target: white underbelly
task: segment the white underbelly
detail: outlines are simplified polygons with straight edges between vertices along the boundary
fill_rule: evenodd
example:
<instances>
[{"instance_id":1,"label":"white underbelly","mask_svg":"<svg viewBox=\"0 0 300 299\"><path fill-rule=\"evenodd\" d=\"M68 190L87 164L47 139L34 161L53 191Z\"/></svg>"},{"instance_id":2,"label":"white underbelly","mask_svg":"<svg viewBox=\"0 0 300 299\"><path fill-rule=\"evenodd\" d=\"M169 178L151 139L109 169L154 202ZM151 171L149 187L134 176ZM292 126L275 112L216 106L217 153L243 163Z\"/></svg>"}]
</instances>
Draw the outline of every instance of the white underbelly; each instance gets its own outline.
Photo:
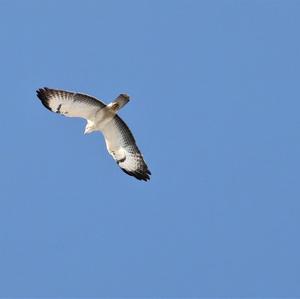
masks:
<instances>
[{"instance_id":1,"label":"white underbelly","mask_svg":"<svg viewBox=\"0 0 300 299\"><path fill-rule=\"evenodd\" d=\"M105 108L103 108L97 113L94 121L96 129L102 131L107 124L114 118L115 115L116 114L111 111Z\"/></svg>"}]
</instances>

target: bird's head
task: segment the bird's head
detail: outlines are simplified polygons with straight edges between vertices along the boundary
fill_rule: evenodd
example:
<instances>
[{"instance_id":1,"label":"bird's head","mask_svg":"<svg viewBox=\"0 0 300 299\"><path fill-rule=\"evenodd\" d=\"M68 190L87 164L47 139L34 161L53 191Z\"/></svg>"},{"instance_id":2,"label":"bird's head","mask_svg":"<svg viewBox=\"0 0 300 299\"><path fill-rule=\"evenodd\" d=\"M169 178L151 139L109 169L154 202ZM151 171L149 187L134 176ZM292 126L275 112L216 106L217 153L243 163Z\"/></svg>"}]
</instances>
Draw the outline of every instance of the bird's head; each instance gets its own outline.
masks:
<instances>
[{"instance_id":1,"label":"bird's head","mask_svg":"<svg viewBox=\"0 0 300 299\"><path fill-rule=\"evenodd\" d=\"M88 134L94 131L95 129L94 124L92 122L88 121L86 126L85 129L84 134Z\"/></svg>"}]
</instances>

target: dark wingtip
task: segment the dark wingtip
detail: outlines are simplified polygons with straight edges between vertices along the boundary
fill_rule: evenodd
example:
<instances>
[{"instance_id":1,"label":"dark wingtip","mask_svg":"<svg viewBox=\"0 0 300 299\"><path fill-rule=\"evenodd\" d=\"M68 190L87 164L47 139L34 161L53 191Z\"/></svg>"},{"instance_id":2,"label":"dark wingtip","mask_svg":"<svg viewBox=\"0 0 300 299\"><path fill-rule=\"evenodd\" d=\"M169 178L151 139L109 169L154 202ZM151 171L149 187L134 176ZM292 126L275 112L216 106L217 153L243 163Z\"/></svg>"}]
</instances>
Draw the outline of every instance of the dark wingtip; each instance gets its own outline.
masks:
<instances>
[{"instance_id":1,"label":"dark wingtip","mask_svg":"<svg viewBox=\"0 0 300 299\"><path fill-rule=\"evenodd\" d=\"M150 178L149 174L151 174L149 170L148 170L144 173L136 172L132 172L125 170L127 169L121 168L123 172L124 171L127 174L134 177L139 180L143 180L146 181L150 180Z\"/></svg>"},{"instance_id":2,"label":"dark wingtip","mask_svg":"<svg viewBox=\"0 0 300 299\"><path fill-rule=\"evenodd\" d=\"M36 90L37 96L41 101L41 102L48 110L52 111L52 110L49 105L48 103L49 99L47 93L48 95L49 88L45 87L43 88L39 88L41 89Z\"/></svg>"}]
</instances>

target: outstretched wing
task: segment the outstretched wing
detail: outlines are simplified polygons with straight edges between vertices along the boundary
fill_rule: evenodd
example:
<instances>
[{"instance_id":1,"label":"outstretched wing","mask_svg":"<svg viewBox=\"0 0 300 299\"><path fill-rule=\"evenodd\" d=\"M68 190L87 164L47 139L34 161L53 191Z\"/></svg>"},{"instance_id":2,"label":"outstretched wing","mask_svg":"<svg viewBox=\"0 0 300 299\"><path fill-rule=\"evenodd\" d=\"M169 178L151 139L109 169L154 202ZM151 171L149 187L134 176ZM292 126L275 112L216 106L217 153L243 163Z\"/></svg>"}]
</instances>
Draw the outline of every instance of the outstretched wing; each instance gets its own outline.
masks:
<instances>
[{"instance_id":1,"label":"outstretched wing","mask_svg":"<svg viewBox=\"0 0 300 299\"><path fill-rule=\"evenodd\" d=\"M114 115L116 116L104 127L103 132L108 152L112 155L114 159L122 170L129 175L136 177L137 179L146 181L150 179L151 173L146 164L144 160L142 155L137 146L134 138L131 132L128 127L122 119L118 115Z\"/></svg>"},{"instance_id":2,"label":"outstretched wing","mask_svg":"<svg viewBox=\"0 0 300 299\"><path fill-rule=\"evenodd\" d=\"M100 109L104 108L106 105L102 102L95 98L88 95L83 94L79 93L75 93L61 90L51 89L45 87L45 88L37 90L37 95L40 100L45 107L51 111L70 117L81 117L87 119L93 119L96 112Z\"/></svg>"}]
</instances>

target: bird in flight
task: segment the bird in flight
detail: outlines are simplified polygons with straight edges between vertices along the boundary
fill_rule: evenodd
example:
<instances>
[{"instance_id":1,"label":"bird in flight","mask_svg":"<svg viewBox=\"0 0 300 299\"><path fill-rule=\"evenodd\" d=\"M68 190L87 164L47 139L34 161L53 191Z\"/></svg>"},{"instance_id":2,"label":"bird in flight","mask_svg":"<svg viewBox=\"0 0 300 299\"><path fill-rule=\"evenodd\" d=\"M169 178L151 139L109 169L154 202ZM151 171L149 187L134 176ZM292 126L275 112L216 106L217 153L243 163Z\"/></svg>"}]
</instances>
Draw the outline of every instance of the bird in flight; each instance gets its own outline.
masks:
<instances>
[{"instance_id":1,"label":"bird in flight","mask_svg":"<svg viewBox=\"0 0 300 299\"><path fill-rule=\"evenodd\" d=\"M45 107L51 111L69 117L80 117L87 120L87 124L85 128L84 135L95 131L99 131L103 133L107 149L109 153L120 167L125 173L138 179L146 181L150 179L151 172L146 164L140 151L137 146L132 133L126 124L117 114L118 110L129 102L129 96L125 94L121 94L111 103L107 105L94 97L82 93L70 92L62 90L52 89L46 87L37 90L37 96Z\"/></svg>"}]
</instances>

